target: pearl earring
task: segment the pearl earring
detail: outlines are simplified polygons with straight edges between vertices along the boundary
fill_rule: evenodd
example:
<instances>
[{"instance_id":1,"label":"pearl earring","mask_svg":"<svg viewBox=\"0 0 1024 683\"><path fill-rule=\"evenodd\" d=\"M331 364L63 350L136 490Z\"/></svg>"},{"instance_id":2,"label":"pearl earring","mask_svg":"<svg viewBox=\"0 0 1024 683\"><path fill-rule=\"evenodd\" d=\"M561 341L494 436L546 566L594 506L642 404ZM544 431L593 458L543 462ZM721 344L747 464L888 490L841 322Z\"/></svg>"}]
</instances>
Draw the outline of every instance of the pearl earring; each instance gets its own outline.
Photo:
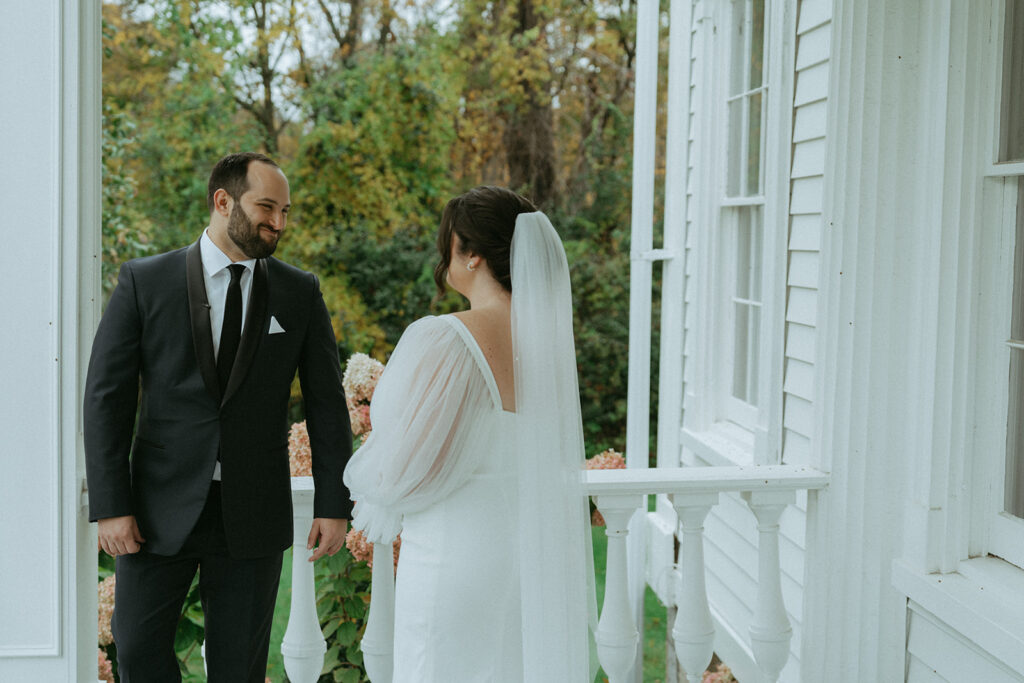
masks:
<instances>
[{"instance_id":1,"label":"pearl earring","mask_svg":"<svg viewBox=\"0 0 1024 683\"><path fill-rule=\"evenodd\" d=\"M467 263L466 267L468 271L473 271L475 270L475 266L471 263Z\"/></svg>"}]
</instances>

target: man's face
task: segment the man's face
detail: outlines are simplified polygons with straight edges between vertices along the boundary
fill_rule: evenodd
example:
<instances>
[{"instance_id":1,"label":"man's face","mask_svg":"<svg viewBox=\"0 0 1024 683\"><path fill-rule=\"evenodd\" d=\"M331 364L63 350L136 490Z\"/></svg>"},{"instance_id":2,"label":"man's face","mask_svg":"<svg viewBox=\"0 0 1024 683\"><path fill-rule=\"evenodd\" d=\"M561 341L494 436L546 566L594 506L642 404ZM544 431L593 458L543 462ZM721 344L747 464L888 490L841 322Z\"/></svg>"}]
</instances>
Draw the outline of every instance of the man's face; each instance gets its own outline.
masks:
<instances>
[{"instance_id":1,"label":"man's face","mask_svg":"<svg viewBox=\"0 0 1024 683\"><path fill-rule=\"evenodd\" d=\"M277 168L255 160L249 165L247 177L250 188L234 203L229 219L227 229L228 236L247 257L256 259L267 257L274 253L281 235L285 228L290 204L289 186L284 174Z\"/></svg>"}]
</instances>

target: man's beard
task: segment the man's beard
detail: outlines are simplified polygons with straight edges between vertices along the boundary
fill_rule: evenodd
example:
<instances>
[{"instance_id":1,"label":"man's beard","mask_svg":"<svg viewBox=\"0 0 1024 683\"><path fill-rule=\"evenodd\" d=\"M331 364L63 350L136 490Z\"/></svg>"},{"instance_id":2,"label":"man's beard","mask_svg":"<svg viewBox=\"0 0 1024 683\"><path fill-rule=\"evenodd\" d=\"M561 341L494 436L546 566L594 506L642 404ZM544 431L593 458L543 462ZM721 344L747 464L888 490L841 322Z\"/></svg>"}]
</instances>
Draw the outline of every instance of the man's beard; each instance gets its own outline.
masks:
<instances>
[{"instance_id":1,"label":"man's beard","mask_svg":"<svg viewBox=\"0 0 1024 683\"><path fill-rule=\"evenodd\" d=\"M261 237L261 225L255 225L240 207L240 203L236 201L230 215L227 230L228 235L240 250L248 257L254 259L264 258L273 254L279 241L275 238L271 243ZM273 229L268 224L267 229Z\"/></svg>"}]
</instances>

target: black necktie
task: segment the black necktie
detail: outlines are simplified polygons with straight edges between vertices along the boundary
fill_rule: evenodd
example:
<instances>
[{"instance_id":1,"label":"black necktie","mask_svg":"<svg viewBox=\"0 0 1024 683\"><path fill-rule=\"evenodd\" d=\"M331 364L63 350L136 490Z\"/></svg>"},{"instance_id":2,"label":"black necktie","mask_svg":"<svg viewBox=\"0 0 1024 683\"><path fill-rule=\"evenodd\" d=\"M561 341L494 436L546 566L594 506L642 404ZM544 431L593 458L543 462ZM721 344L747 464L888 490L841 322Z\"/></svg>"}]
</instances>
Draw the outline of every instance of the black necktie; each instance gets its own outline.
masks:
<instances>
[{"instance_id":1,"label":"black necktie","mask_svg":"<svg viewBox=\"0 0 1024 683\"><path fill-rule=\"evenodd\" d=\"M231 277L225 300L224 314L217 361L218 377L222 396L224 394L236 355L240 339L242 324L242 302L240 282L241 276L246 267L239 264L231 264L229 268Z\"/></svg>"}]
</instances>

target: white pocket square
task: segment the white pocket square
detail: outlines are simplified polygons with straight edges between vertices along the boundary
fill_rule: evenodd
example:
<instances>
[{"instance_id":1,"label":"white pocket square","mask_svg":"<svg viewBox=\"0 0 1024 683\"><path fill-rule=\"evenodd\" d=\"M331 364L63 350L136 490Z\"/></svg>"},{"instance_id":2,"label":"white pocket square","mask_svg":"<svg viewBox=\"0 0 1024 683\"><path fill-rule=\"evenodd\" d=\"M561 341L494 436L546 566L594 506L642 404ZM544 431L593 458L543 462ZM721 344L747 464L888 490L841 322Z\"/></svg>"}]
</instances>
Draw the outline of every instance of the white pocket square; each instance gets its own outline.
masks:
<instances>
[{"instance_id":1,"label":"white pocket square","mask_svg":"<svg viewBox=\"0 0 1024 683\"><path fill-rule=\"evenodd\" d=\"M285 331L283 327L279 323L273 315L271 317L269 329L268 334L284 333Z\"/></svg>"}]
</instances>

